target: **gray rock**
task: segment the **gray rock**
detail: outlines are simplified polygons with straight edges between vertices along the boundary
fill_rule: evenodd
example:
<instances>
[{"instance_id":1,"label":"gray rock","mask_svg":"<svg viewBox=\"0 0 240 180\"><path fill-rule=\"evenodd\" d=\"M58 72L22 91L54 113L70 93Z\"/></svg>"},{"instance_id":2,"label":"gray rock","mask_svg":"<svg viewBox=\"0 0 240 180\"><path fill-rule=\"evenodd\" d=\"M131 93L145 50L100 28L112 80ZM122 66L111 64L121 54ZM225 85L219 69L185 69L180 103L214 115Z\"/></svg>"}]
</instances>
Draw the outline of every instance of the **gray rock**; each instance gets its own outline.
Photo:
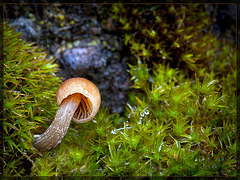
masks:
<instances>
[{"instance_id":1,"label":"gray rock","mask_svg":"<svg viewBox=\"0 0 240 180\"><path fill-rule=\"evenodd\" d=\"M20 17L11 22L10 25L12 25L15 29L16 27L16 32L22 32L21 38L25 38L26 41L35 41L37 38L36 26L34 22L30 19L20 16Z\"/></svg>"}]
</instances>

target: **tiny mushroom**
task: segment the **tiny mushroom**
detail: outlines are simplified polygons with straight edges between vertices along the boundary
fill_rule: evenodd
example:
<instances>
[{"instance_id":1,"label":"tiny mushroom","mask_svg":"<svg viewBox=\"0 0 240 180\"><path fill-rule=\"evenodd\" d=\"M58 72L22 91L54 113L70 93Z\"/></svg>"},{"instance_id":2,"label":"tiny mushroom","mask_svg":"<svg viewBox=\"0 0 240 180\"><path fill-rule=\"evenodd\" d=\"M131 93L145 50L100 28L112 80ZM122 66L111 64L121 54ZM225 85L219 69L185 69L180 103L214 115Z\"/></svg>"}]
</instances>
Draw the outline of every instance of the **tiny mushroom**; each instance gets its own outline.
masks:
<instances>
[{"instance_id":1,"label":"tiny mushroom","mask_svg":"<svg viewBox=\"0 0 240 180\"><path fill-rule=\"evenodd\" d=\"M92 120L98 112L100 105L101 101L101 97L98 89L92 82L88 80L83 78L78 77L76 78L72 78L65 81L61 84L56 93L57 100L57 104L60 106L57 112L54 120L46 131L42 134L36 137L34 140L33 146L37 149L42 152L53 148L57 146L65 135L70 125L71 119L78 123L83 123Z\"/></svg>"}]
</instances>

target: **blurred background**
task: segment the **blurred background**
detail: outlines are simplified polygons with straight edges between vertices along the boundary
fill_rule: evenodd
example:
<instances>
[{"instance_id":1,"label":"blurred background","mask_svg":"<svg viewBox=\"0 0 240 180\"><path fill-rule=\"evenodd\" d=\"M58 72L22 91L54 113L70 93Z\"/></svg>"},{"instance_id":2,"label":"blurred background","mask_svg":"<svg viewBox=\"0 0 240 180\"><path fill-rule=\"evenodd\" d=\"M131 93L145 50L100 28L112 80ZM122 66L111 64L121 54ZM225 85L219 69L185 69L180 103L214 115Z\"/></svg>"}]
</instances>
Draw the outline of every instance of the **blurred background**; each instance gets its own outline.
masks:
<instances>
[{"instance_id":1,"label":"blurred background","mask_svg":"<svg viewBox=\"0 0 240 180\"><path fill-rule=\"evenodd\" d=\"M125 105L128 100L128 90L131 84L127 63L133 64L136 63L136 58L131 54L128 46L124 44L124 33L121 24L113 18L112 4L62 4L58 3L50 4L40 4L35 3L31 4L4 4L4 17L7 22L15 27L17 32L22 32L22 38L39 46L47 50L50 59L55 57L60 69L59 76L65 80L72 77L80 76L89 79L98 85L103 100L103 104L111 109L111 113L122 113L124 109ZM204 4L204 8L213 21L212 26L209 30L220 39L223 38L236 43L236 9L235 4ZM129 12L128 16L131 17L133 15ZM138 6L130 5L133 8Z\"/></svg>"}]
</instances>

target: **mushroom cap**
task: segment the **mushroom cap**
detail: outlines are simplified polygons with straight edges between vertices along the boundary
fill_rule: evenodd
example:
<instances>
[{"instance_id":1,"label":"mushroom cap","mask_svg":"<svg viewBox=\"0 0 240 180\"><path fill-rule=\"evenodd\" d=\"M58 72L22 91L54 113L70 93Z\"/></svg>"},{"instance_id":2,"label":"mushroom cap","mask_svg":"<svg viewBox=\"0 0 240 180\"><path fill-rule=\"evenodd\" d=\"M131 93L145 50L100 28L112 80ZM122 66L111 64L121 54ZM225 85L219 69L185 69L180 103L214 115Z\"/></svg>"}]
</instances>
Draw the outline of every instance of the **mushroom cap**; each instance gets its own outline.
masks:
<instances>
[{"instance_id":1,"label":"mushroom cap","mask_svg":"<svg viewBox=\"0 0 240 180\"><path fill-rule=\"evenodd\" d=\"M76 122L81 123L89 121L96 115L99 109L101 102L101 98L100 93L97 87L90 81L84 78L76 77L78 78L72 78L65 81L60 85L56 93L57 100L57 104L61 106L61 102L70 95L77 93L79 93L83 95L81 101L85 101L85 102L81 104L81 102L80 101L81 107L79 108L82 108L86 106L86 104L90 105L84 110L88 111L87 116L81 118L74 116L73 119Z\"/></svg>"}]
</instances>

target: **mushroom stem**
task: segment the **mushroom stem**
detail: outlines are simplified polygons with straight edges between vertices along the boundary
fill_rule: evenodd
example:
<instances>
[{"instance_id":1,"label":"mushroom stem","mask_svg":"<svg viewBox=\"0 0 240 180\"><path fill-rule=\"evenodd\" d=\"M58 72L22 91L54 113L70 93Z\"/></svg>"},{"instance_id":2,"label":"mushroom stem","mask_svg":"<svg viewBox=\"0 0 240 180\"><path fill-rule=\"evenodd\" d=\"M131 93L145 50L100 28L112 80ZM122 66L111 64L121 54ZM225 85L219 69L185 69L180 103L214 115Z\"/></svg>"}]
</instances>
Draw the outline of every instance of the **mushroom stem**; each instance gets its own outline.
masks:
<instances>
[{"instance_id":1,"label":"mushroom stem","mask_svg":"<svg viewBox=\"0 0 240 180\"><path fill-rule=\"evenodd\" d=\"M51 149L55 147L60 143L62 139L66 134L70 124L72 118L74 114L77 109L80 102L82 98L82 96L80 93L76 93L69 96L63 100L57 112L54 120L49 127L45 132L35 139L33 146L40 151L45 151Z\"/></svg>"}]
</instances>

